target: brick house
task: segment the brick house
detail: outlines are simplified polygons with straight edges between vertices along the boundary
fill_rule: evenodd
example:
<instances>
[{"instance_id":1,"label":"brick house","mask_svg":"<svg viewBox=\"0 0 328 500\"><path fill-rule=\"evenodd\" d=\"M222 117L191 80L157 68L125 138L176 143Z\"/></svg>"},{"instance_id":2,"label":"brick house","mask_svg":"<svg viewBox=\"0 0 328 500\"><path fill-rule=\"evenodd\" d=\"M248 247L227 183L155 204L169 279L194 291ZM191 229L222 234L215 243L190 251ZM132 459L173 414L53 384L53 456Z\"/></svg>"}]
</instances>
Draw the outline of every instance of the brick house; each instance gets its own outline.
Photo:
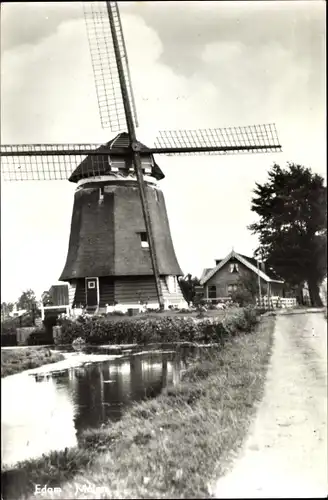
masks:
<instances>
[{"instance_id":1,"label":"brick house","mask_svg":"<svg viewBox=\"0 0 328 500\"><path fill-rule=\"evenodd\" d=\"M204 298L210 301L215 301L215 299L229 298L233 292L237 290L241 278L254 276L257 281L260 277L261 290L265 290L266 297L283 297L284 291L284 281L275 274L272 268L267 269L264 263L257 265L256 259L240 254L233 250L223 259L215 260L215 267L204 269L199 283L204 287Z\"/></svg>"}]
</instances>

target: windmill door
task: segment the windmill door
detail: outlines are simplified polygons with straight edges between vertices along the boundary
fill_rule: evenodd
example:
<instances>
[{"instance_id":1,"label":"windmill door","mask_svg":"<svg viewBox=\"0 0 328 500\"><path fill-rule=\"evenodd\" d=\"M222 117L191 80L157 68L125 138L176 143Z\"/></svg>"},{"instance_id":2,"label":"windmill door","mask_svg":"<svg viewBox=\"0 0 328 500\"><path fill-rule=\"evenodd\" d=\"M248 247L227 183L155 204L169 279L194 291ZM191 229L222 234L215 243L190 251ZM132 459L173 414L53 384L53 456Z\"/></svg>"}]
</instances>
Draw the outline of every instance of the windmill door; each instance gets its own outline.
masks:
<instances>
[{"instance_id":1,"label":"windmill door","mask_svg":"<svg viewBox=\"0 0 328 500\"><path fill-rule=\"evenodd\" d=\"M86 300L86 305L92 307L97 306L99 302L99 279L95 277L96 278L85 278Z\"/></svg>"}]
</instances>

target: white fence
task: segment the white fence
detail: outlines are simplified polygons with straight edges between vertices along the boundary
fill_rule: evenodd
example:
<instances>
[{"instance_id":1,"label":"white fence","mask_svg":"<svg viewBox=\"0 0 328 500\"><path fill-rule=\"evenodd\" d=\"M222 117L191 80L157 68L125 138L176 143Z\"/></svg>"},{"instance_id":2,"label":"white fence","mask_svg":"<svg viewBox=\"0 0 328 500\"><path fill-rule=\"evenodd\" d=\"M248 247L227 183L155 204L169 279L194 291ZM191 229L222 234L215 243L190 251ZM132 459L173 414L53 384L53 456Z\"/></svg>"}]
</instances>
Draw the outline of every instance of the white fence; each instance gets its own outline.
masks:
<instances>
[{"instance_id":1,"label":"white fence","mask_svg":"<svg viewBox=\"0 0 328 500\"><path fill-rule=\"evenodd\" d=\"M286 308L292 308L297 306L297 303L296 298L284 298L276 296L272 296L268 298L267 296L263 296L261 299L257 298L256 301L256 305L263 308L267 309Z\"/></svg>"},{"instance_id":2,"label":"white fence","mask_svg":"<svg viewBox=\"0 0 328 500\"><path fill-rule=\"evenodd\" d=\"M45 311L50 310L59 310L60 308L61 312L57 314L63 313L65 309L67 315L71 314L70 313L70 307L69 305L65 305L57 306L59 305L53 306L45 306L41 305L41 319L44 320L45 318Z\"/></svg>"}]
</instances>

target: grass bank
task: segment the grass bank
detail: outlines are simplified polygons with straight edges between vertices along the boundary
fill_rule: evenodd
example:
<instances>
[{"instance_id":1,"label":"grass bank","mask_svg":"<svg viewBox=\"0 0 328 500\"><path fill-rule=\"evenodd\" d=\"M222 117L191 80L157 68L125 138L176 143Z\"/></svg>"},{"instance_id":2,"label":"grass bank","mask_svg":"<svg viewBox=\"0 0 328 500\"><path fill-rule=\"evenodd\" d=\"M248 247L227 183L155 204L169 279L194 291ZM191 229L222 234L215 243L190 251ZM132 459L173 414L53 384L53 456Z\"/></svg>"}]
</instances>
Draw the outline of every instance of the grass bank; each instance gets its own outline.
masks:
<instances>
[{"instance_id":1,"label":"grass bank","mask_svg":"<svg viewBox=\"0 0 328 500\"><path fill-rule=\"evenodd\" d=\"M53 363L63 360L64 356L59 353L53 352L46 348L29 347L22 349L19 348L15 349L6 349L1 351L1 377L3 377L41 366L46 364Z\"/></svg>"},{"instance_id":2,"label":"grass bank","mask_svg":"<svg viewBox=\"0 0 328 500\"><path fill-rule=\"evenodd\" d=\"M271 350L274 324L274 317L264 317L253 333L230 336L222 349L207 355L185 372L182 383L178 386L169 388L156 399L137 404L124 415L121 421L95 430L86 431L81 438L80 448L68 449L63 452L53 452L39 459L21 462L13 470L2 470L2 495L5 500L34 499L35 483L63 489L57 498L209 498L209 484L223 474L234 453L242 444L256 409L256 403L261 399ZM89 488L85 495L76 496L76 484ZM106 493L101 495L101 488L107 488Z\"/></svg>"}]
</instances>

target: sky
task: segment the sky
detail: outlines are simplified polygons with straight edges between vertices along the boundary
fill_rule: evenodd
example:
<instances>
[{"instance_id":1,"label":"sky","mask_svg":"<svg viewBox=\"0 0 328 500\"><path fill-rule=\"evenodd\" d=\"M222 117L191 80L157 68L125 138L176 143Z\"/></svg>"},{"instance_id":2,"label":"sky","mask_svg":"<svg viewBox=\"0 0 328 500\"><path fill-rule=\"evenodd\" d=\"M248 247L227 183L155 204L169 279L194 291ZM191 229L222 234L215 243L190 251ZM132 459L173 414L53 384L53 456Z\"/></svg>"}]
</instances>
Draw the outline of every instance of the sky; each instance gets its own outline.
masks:
<instances>
[{"instance_id":1,"label":"sky","mask_svg":"<svg viewBox=\"0 0 328 500\"><path fill-rule=\"evenodd\" d=\"M215 259L223 258L233 248L238 252L251 256L257 245L257 239L246 227L257 219L251 208L252 191L256 182L265 183L269 169L275 162L285 167L288 162L299 163L326 177L325 1L200 1L130 2L119 3L140 125L137 138L150 145L158 130L212 128L270 123L275 122L283 152L271 154L179 157L157 156L157 160L166 177L159 183L164 193L175 251L183 272L200 277L203 268L212 267ZM44 3L1 3L1 144L53 143L102 143L117 134L101 128L82 3L78 2ZM67 181L37 182L1 182L1 301L15 301L24 290L31 287L38 296L58 280L66 260L75 186Z\"/></svg>"}]
</instances>

